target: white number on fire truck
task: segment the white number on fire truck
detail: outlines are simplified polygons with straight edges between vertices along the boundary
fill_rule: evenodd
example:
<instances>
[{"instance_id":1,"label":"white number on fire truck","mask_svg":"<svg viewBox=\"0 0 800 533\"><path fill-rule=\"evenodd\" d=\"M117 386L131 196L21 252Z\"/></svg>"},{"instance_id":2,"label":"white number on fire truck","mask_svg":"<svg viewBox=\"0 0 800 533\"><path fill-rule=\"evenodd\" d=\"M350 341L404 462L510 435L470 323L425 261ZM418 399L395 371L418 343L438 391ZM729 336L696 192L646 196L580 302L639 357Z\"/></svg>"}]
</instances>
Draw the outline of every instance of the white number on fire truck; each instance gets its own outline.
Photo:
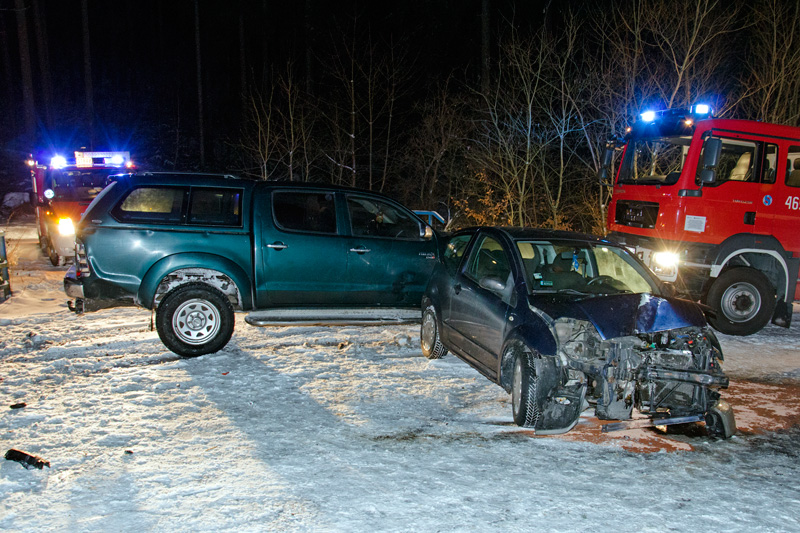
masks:
<instances>
[{"instance_id":1,"label":"white number on fire truck","mask_svg":"<svg viewBox=\"0 0 800 533\"><path fill-rule=\"evenodd\" d=\"M796 197L790 196L791 197L787 197L785 204L789 209L794 210L800 210L800 197Z\"/></svg>"}]
</instances>

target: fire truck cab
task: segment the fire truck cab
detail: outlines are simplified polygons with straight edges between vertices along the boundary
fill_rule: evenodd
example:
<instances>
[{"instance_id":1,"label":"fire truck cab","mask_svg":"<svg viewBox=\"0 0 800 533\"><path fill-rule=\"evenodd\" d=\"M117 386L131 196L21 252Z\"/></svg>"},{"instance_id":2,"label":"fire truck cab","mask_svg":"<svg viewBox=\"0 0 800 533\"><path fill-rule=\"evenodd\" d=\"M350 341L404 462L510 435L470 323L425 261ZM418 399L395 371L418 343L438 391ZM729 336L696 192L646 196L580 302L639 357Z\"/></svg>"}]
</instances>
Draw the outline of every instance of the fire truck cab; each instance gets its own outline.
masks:
<instances>
[{"instance_id":1,"label":"fire truck cab","mask_svg":"<svg viewBox=\"0 0 800 533\"><path fill-rule=\"evenodd\" d=\"M33 198L36 209L39 243L54 266L60 266L75 255L74 227L86 208L100 191L113 180L113 176L125 172L133 167L129 152L85 152L75 151L73 161L57 155L52 158L49 165L36 163L32 164Z\"/></svg>"},{"instance_id":2,"label":"fire truck cab","mask_svg":"<svg viewBox=\"0 0 800 533\"><path fill-rule=\"evenodd\" d=\"M714 311L708 319L716 329L726 334L747 335L758 331L770 321L789 328L793 301L799 299L798 272L800 265L800 128L754 121L714 118L708 106L698 105L688 109L645 113L628 131L623 141L610 141L601 177L609 176L613 151L622 145L622 154L606 219L610 237L634 249L662 280L674 283L678 293L708 305Z\"/></svg>"}]
</instances>

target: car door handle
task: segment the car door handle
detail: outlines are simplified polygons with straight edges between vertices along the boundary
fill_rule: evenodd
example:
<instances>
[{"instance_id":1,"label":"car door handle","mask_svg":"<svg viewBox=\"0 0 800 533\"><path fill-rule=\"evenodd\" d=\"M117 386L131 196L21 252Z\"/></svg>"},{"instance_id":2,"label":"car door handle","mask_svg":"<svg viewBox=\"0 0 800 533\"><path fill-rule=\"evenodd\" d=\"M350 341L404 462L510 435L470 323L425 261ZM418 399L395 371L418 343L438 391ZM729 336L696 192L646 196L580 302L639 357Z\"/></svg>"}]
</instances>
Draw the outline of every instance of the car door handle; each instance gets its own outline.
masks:
<instances>
[{"instance_id":1,"label":"car door handle","mask_svg":"<svg viewBox=\"0 0 800 533\"><path fill-rule=\"evenodd\" d=\"M359 248L352 248L348 251L353 252L360 254L368 253L371 252L371 249L361 247Z\"/></svg>"},{"instance_id":2,"label":"car door handle","mask_svg":"<svg viewBox=\"0 0 800 533\"><path fill-rule=\"evenodd\" d=\"M269 248L274 249L279 251L287 248L289 247L282 242L278 241L275 242L266 246Z\"/></svg>"}]
</instances>

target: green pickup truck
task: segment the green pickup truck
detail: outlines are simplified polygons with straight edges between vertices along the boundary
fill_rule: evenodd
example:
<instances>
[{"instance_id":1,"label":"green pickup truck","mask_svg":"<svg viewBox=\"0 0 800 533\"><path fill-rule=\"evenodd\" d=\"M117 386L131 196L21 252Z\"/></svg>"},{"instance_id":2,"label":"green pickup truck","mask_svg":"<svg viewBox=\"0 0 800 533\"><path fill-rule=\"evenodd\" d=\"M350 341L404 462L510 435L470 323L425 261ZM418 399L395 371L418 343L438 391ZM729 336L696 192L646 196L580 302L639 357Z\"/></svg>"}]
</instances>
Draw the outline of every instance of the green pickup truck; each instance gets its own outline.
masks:
<instances>
[{"instance_id":1,"label":"green pickup truck","mask_svg":"<svg viewBox=\"0 0 800 533\"><path fill-rule=\"evenodd\" d=\"M168 173L140 173L120 176L91 202L76 229L76 259L63 280L72 310L81 313L116 306L133 305L155 310L157 330L162 342L174 352L188 358L218 351L228 343L234 328L234 311L249 311L246 321L253 325L268 325L352 323L373 324L419 321L421 299L437 259L438 247L435 232L411 211L387 197L367 191L326 185L257 181L221 175Z\"/></svg>"}]
</instances>

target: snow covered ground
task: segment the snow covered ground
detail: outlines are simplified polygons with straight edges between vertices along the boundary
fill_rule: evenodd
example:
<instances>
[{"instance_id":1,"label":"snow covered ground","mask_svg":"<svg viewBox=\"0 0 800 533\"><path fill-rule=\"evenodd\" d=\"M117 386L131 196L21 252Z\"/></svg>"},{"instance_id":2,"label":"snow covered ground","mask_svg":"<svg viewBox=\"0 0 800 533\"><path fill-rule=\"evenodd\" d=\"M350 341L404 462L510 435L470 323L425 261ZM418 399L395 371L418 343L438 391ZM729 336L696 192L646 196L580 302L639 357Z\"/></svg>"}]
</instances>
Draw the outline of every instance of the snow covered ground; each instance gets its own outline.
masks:
<instances>
[{"instance_id":1,"label":"snow covered ground","mask_svg":"<svg viewBox=\"0 0 800 533\"><path fill-rule=\"evenodd\" d=\"M800 380L800 308L791 331L772 326L748 338L722 337L731 388L724 393L734 406L741 432L729 441L709 441L698 431L664 435L652 429L600 434L597 421L587 415L575 430L562 437L535 437L513 425L508 395L453 356L430 362L419 353L417 327L256 328L246 325L241 314L231 343L222 352L184 361L165 349L150 326L150 313L134 309L114 309L79 317L67 312L60 284L64 269L52 268L31 246L18 248L12 281L13 297L0 306L0 453L15 447L50 461L50 468L25 470L18 462L0 460L0 531L545 531L800 531L800 407L796 406Z\"/></svg>"}]
</instances>

